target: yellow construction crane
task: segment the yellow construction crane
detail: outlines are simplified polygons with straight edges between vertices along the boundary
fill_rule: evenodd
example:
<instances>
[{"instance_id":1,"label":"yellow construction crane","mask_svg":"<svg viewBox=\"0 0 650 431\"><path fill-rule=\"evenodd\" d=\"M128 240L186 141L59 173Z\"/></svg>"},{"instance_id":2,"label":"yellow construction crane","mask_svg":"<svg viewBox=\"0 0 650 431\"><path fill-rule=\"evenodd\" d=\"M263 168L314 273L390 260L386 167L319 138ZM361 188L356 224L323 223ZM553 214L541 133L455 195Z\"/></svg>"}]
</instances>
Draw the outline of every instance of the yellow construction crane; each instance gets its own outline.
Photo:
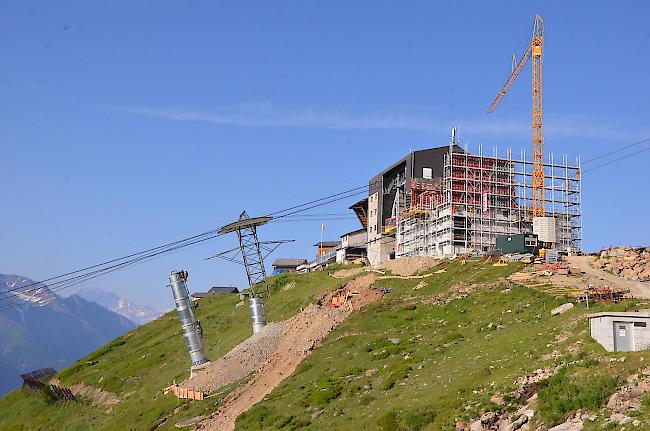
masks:
<instances>
[{"instance_id":1,"label":"yellow construction crane","mask_svg":"<svg viewBox=\"0 0 650 431\"><path fill-rule=\"evenodd\" d=\"M533 152L532 197L532 217L545 217L544 179L543 154L542 105L542 68L543 56L544 22L540 16L536 14L530 44L504 85L492 103L487 112L492 113L510 88L529 59L531 59L532 69L532 128Z\"/></svg>"}]
</instances>

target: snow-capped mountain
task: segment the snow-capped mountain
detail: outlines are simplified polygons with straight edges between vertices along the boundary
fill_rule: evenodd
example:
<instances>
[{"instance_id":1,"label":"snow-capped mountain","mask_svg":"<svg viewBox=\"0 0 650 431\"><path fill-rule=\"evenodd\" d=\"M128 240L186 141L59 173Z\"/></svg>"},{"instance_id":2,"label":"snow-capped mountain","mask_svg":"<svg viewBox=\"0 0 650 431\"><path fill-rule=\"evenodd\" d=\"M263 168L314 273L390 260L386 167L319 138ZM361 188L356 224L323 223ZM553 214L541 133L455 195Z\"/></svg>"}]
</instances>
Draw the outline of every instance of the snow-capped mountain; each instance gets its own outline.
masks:
<instances>
[{"instance_id":1,"label":"snow-capped mountain","mask_svg":"<svg viewBox=\"0 0 650 431\"><path fill-rule=\"evenodd\" d=\"M133 303L113 293L104 291L99 289L83 289L77 292L78 295L90 301L96 302L114 312L123 316L139 325L147 323L165 313L165 311L160 310L147 306L141 306Z\"/></svg>"},{"instance_id":2,"label":"snow-capped mountain","mask_svg":"<svg viewBox=\"0 0 650 431\"><path fill-rule=\"evenodd\" d=\"M44 284L35 282L23 276L0 274L0 396L20 385L20 374L40 368L52 367L59 370L67 366L117 337L136 327L136 324L124 317L94 302L89 301L77 295L61 298Z\"/></svg>"}]
</instances>

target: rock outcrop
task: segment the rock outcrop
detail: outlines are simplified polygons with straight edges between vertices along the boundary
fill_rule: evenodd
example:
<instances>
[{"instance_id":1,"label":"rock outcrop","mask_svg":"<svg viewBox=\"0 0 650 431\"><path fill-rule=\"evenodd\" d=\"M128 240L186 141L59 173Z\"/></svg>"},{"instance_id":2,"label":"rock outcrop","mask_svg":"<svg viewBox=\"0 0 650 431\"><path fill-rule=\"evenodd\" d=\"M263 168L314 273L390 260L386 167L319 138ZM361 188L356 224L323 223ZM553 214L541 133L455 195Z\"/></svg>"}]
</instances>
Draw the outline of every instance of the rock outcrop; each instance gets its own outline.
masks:
<instances>
[{"instance_id":1,"label":"rock outcrop","mask_svg":"<svg viewBox=\"0 0 650 431\"><path fill-rule=\"evenodd\" d=\"M633 281L650 281L650 247L614 247L601 250L594 264L598 268L603 269L612 273Z\"/></svg>"}]
</instances>

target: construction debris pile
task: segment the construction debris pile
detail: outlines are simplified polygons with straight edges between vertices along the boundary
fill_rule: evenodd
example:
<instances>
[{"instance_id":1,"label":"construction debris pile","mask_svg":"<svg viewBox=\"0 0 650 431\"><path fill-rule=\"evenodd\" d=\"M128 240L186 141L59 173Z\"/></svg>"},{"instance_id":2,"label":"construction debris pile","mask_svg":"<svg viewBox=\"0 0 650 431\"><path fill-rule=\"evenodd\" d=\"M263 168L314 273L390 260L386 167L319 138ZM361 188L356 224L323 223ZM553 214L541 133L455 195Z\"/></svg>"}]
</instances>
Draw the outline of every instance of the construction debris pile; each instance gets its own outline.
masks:
<instances>
[{"instance_id":1,"label":"construction debris pile","mask_svg":"<svg viewBox=\"0 0 650 431\"><path fill-rule=\"evenodd\" d=\"M612 247L601 251L598 256L595 262L595 266L630 280L635 281L650 281L650 247Z\"/></svg>"}]
</instances>

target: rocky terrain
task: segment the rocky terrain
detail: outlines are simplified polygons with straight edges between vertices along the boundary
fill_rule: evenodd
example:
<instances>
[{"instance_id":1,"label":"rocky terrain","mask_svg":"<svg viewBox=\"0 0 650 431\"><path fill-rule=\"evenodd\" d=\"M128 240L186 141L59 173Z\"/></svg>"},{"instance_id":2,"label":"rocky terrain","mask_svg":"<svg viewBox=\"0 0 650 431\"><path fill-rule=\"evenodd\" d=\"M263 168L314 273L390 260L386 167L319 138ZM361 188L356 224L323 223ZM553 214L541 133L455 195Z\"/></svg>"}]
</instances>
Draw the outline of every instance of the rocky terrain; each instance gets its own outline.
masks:
<instances>
[{"instance_id":1,"label":"rocky terrain","mask_svg":"<svg viewBox=\"0 0 650 431\"><path fill-rule=\"evenodd\" d=\"M600 251L595 262L595 266L630 280L645 282L650 281L650 247L612 247Z\"/></svg>"}]
</instances>

